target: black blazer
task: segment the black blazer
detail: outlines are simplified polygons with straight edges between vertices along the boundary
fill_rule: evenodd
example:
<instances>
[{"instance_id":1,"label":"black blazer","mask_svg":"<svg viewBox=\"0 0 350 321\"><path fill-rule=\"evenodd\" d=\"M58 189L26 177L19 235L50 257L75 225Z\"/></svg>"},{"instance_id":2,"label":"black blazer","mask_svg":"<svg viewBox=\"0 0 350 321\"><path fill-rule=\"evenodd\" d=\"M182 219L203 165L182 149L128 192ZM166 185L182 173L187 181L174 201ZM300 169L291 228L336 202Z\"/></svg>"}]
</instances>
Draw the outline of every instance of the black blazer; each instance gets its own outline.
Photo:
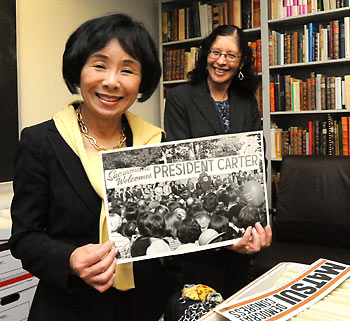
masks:
<instances>
[{"instance_id":1,"label":"black blazer","mask_svg":"<svg viewBox=\"0 0 350 321\"><path fill-rule=\"evenodd\" d=\"M195 86L188 83L173 88L167 93L164 123L167 141L218 135L224 134L224 127L218 115L206 83L204 80ZM224 249L219 251L207 250L202 252L180 255L174 258L174 270L178 271L180 283L202 283L211 286L226 298L244 286L248 283L251 257ZM247 96L230 89L229 94L230 116L230 133L234 133L261 130L261 120L256 99L253 95Z\"/></svg>"},{"instance_id":2,"label":"black blazer","mask_svg":"<svg viewBox=\"0 0 350 321\"><path fill-rule=\"evenodd\" d=\"M13 222L10 243L11 251L14 257L21 259L24 268L40 279L30 313L29 320L41 321L84 320L138 320L148 315L151 307L150 320L156 319L163 309L163 294L156 298L158 287L163 290L162 277L164 273L159 260L151 260L134 264L136 290L122 292L112 288L102 294L88 285L79 278L71 274L69 268L70 256L74 249L85 244L99 242L99 221L101 200L92 187L79 159L59 134L52 120L23 130L15 163L14 196L11 208L11 213ZM157 287L152 285L157 282Z\"/></svg>"},{"instance_id":3,"label":"black blazer","mask_svg":"<svg viewBox=\"0 0 350 321\"><path fill-rule=\"evenodd\" d=\"M224 128L216 110L205 81L193 86L188 83L172 88L168 93L166 99L164 125L168 141L191 138L210 136L224 134ZM230 114L230 133L235 133L258 130L261 130L261 120L256 99L253 95L247 96L241 94L231 89L229 92Z\"/></svg>"}]
</instances>

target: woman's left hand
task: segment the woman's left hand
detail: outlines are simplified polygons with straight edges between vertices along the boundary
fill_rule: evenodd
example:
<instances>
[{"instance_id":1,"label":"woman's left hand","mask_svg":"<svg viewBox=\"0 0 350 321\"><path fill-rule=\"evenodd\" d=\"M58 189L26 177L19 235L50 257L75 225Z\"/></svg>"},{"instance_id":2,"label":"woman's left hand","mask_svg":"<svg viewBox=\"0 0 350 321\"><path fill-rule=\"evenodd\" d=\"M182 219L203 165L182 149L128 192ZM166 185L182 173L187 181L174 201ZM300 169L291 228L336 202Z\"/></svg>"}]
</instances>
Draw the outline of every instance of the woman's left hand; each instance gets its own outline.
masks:
<instances>
[{"instance_id":1,"label":"woman's left hand","mask_svg":"<svg viewBox=\"0 0 350 321\"><path fill-rule=\"evenodd\" d=\"M229 249L239 253L246 254L250 254L258 252L263 248L270 246L272 238L272 233L271 226L267 225L264 229L259 222L257 222L254 227L249 226L240 240L239 240L234 244L226 247Z\"/></svg>"}]
</instances>

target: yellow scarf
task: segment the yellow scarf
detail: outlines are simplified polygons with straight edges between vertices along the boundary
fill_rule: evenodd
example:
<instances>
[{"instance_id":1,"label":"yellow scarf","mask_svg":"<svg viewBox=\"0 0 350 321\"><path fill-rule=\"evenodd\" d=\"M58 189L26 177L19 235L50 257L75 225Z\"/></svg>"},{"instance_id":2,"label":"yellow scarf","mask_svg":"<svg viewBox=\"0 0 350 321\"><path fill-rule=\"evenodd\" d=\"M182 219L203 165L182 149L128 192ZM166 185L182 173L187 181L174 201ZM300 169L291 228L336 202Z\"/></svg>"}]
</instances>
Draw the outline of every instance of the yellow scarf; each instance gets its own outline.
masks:
<instances>
[{"instance_id":1,"label":"yellow scarf","mask_svg":"<svg viewBox=\"0 0 350 321\"><path fill-rule=\"evenodd\" d=\"M77 155L80 159L91 184L96 192L101 197L102 203L100 217L100 243L106 242L109 238L105 212L105 208L103 200L103 189L100 168L90 158L84 146L77 120L77 116L72 103L54 115L53 119L60 134L66 142ZM127 112L126 116L133 134L133 146L155 143L160 143L162 130L144 121L134 114ZM135 287L132 263L125 263L116 265L114 285L118 290L128 290Z\"/></svg>"}]
</instances>

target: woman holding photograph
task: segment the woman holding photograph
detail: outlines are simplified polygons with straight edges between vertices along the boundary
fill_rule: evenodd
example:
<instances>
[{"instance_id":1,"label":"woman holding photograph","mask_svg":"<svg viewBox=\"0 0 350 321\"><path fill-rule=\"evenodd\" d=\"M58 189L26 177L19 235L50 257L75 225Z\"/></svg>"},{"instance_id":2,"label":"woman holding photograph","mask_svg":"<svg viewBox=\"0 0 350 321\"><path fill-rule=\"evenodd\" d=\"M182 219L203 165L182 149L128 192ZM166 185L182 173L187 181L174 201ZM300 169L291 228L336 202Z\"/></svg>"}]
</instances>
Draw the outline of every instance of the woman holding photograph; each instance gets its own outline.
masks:
<instances>
[{"instance_id":1,"label":"woman holding photograph","mask_svg":"<svg viewBox=\"0 0 350 321\"><path fill-rule=\"evenodd\" d=\"M214 29L210 35L203 40L195 67L189 74L189 83L174 87L167 94L164 123L168 141L225 134L261 130L261 120L255 95L259 82L254 67L254 58L243 31L235 26L229 25L223 25ZM208 251L184 256L179 265L185 282L207 284L226 297L242 287L247 281L247 272L250 267L250 257L244 254L258 252L262 248L267 246L271 243L272 234L270 226L263 227L259 222L253 226L248 227L242 238L235 244L219 251Z\"/></svg>"},{"instance_id":2,"label":"woman holding photograph","mask_svg":"<svg viewBox=\"0 0 350 321\"><path fill-rule=\"evenodd\" d=\"M42 321L117 320L158 320L163 311L166 298L165 283L165 274L159 260L150 260L131 264L115 265L115 258L118 253L112 241L108 241L98 151L161 142L163 131L127 111L136 100L143 102L151 96L158 84L161 70L154 43L148 32L141 24L122 14L114 14L86 21L68 38L63 57L63 77L71 94L81 93L83 100L69 105L55 115L52 120L22 130L15 167L14 194L11 210L13 224L10 242L12 255L21 260L25 269L40 279L32 305L28 320Z\"/></svg>"}]
</instances>

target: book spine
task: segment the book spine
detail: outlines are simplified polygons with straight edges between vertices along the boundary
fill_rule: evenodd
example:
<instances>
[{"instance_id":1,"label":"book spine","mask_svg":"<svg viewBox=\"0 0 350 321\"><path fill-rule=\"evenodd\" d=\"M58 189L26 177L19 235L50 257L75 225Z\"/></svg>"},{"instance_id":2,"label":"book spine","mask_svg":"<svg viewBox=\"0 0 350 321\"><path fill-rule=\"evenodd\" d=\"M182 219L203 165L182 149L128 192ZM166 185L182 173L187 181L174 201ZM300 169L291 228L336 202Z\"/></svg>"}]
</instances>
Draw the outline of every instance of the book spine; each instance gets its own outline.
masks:
<instances>
[{"instance_id":1,"label":"book spine","mask_svg":"<svg viewBox=\"0 0 350 321\"><path fill-rule=\"evenodd\" d=\"M312 155L313 153L313 144L314 146L313 137L314 133L313 132L313 123L312 121L308 121L308 125L309 139L308 143L309 145L309 155Z\"/></svg>"},{"instance_id":2,"label":"book spine","mask_svg":"<svg viewBox=\"0 0 350 321\"><path fill-rule=\"evenodd\" d=\"M339 58L345 58L345 27L344 22L340 21L339 22Z\"/></svg>"},{"instance_id":3,"label":"book spine","mask_svg":"<svg viewBox=\"0 0 350 321\"><path fill-rule=\"evenodd\" d=\"M314 72L311 72L311 76L310 74L311 80L311 102L312 110L315 110L316 108L316 77Z\"/></svg>"},{"instance_id":4,"label":"book spine","mask_svg":"<svg viewBox=\"0 0 350 321\"><path fill-rule=\"evenodd\" d=\"M339 59L339 20L334 20L334 33L333 38L334 46L333 44L334 54L334 59Z\"/></svg>"},{"instance_id":5,"label":"book spine","mask_svg":"<svg viewBox=\"0 0 350 321\"><path fill-rule=\"evenodd\" d=\"M253 2L252 7L253 5L253 14L252 16L253 20L252 27L255 28L259 28L261 26L260 15L260 0L252 0Z\"/></svg>"},{"instance_id":6,"label":"book spine","mask_svg":"<svg viewBox=\"0 0 350 321\"><path fill-rule=\"evenodd\" d=\"M276 129L275 136L276 155L276 158L282 158L282 129Z\"/></svg>"},{"instance_id":7,"label":"book spine","mask_svg":"<svg viewBox=\"0 0 350 321\"><path fill-rule=\"evenodd\" d=\"M325 75L321 75L321 110L326 110L326 77Z\"/></svg>"},{"instance_id":8,"label":"book spine","mask_svg":"<svg viewBox=\"0 0 350 321\"><path fill-rule=\"evenodd\" d=\"M331 109L331 77L327 76L326 79L326 108L327 110Z\"/></svg>"},{"instance_id":9,"label":"book spine","mask_svg":"<svg viewBox=\"0 0 350 321\"><path fill-rule=\"evenodd\" d=\"M327 123L326 121L322 121L322 126L321 143L321 155L327 155Z\"/></svg>"},{"instance_id":10,"label":"book spine","mask_svg":"<svg viewBox=\"0 0 350 321\"><path fill-rule=\"evenodd\" d=\"M275 86L274 82L270 82L270 110L271 112L275 112L276 111L275 102L275 90L274 86Z\"/></svg>"},{"instance_id":11,"label":"book spine","mask_svg":"<svg viewBox=\"0 0 350 321\"><path fill-rule=\"evenodd\" d=\"M315 127L314 131L315 133L315 153L316 155L320 155L320 128L319 121L317 120L314 121Z\"/></svg>"},{"instance_id":12,"label":"book spine","mask_svg":"<svg viewBox=\"0 0 350 321\"><path fill-rule=\"evenodd\" d=\"M257 39L256 42L256 53L257 59L255 60L257 60L256 64L257 68L257 72L262 72L262 63L261 48L262 50L261 45L261 39Z\"/></svg>"},{"instance_id":13,"label":"book spine","mask_svg":"<svg viewBox=\"0 0 350 321\"><path fill-rule=\"evenodd\" d=\"M348 156L349 156L349 131L348 118L347 116L343 116L342 118L341 116L342 134L342 141L343 155Z\"/></svg>"},{"instance_id":14,"label":"book spine","mask_svg":"<svg viewBox=\"0 0 350 321\"><path fill-rule=\"evenodd\" d=\"M313 32L314 34L313 29L313 23L309 23L308 26L309 26L308 30L309 36L309 62L315 61L313 59L314 54L312 53L314 53L313 46L313 35L314 37Z\"/></svg>"},{"instance_id":15,"label":"book spine","mask_svg":"<svg viewBox=\"0 0 350 321\"><path fill-rule=\"evenodd\" d=\"M287 111L291 111L291 75L285 75L285 110Z\"/></svg>"}]
</instances>

